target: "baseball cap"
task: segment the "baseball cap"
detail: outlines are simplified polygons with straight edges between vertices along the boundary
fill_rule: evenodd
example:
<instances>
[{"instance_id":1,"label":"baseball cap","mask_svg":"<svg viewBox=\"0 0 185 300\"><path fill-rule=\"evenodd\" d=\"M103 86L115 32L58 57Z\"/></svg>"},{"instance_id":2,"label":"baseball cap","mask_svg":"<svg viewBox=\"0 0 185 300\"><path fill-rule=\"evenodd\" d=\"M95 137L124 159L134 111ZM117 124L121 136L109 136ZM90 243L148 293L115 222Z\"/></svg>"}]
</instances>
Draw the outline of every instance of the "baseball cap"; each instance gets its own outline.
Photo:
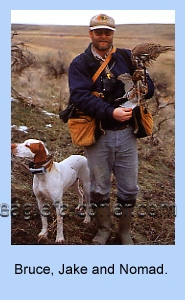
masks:
<instances>
[{"instance_id":1,"label":"baseball cap","mask_svg":"<svg viewBox=\"0 0 185 300\"><path fill-rule=\"evenodd\" d=\"M90 30L101 29L108 29L113 30L117 29L115 27L115 22L113 18L108 16L105 14L101 14L97 15L91 18L90 23Z\"/></svg>"}]
</instances>

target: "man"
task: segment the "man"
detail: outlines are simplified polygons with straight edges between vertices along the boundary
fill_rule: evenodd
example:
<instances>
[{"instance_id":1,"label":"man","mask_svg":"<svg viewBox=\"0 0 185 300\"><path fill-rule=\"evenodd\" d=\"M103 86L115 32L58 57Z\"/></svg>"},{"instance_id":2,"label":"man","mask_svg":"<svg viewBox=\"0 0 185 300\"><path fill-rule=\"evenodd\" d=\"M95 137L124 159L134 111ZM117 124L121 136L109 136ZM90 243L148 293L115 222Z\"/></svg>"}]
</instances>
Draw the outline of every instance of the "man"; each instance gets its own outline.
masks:
<instances>
[{"instance_id":1,"label":"man","mask_svg":"<svg viewBox=\"0 0 185 300\"><path fill-rule=\"evenodd\" d=\"M130 232L130 228L133 210L136 202L136 198L139 190L137 183L138 173L138 165L137 142L135 135L133 134L132 119L132 108L125 108L119 106L128 99L115 100L125 95L124 83L117 79L120 74L133 73L133 67L131 68L131 50L126 50L118 49L112 54L112 58L97 80L93 84L92 77L113 48L113 39L115 28L115 23L114 19L104 14L100 14L91 19L90 24L89 34L92 41L85 52L76 57L72 62L69 69L70 102L81 111L101 122L101 126L104 132L94 144L85 148L85 153L87 157L89 165L91 178L91 202L97 205L96 221L98 231L92 242L94 244L104 245L108 241L111 231L111 217L109 204L110 200L111 178L112 171L116 177L117 195L117 200L121 208L121 216L119 222L119 233L121 244L133 244ZM154 90L154 86L148 74L147 76L147 92L144 98L149 98L153 96ZM98 92L100 96L99 98L91 93L94 91Z\"/></svg>"}]
</instances>

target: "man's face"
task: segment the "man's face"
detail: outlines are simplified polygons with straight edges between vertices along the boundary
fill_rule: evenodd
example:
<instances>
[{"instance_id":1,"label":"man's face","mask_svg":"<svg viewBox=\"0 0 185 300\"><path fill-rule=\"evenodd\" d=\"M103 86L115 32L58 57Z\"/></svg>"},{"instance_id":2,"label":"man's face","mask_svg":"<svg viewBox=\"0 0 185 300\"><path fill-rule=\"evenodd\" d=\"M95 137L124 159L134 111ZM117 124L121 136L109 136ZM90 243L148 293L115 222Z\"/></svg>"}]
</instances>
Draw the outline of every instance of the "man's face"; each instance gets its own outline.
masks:
<instances>
[{"instance_id":1,"label":"man's face","mask_svg":"<svg viewBox=\"0 0 185 300\"><path fill-rule=\"evenodd\" d=\"M113 43L113 37L114 31L109 29L96 29L88 32L92 40L93 47L100 51L105 52L109 50Z\"/></svg>"}]
</instances>

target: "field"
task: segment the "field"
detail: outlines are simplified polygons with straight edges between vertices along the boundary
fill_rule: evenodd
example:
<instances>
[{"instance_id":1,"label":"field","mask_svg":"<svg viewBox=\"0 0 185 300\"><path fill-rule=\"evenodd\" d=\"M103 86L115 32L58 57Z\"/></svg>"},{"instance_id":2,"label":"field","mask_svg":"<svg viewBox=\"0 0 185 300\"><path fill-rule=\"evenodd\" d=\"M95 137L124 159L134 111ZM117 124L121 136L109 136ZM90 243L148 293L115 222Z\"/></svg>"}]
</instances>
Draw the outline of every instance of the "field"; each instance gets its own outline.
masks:
<instances>
[{"instance_id":1,"label":"field","mask_svg":"<svg viewBox=\"0 0 185 300\"><path fill-rule=\"evenodd\" d=\"M12 25L12 34L16 32L12 39L12 44L18 44L25 52L34 56L33 64L29 67L12 72L12 142L22 142L30 137L42 140L46 144L49 151L54 154L55 161L59 161L73 154L84 154L83 149L72 145L67 125L61 122L57 113L66 106L69 95L67 79L67 73L70 61L77 55L84 51L90 41L87 27L56 26ZM138 196L137 203L132 222L132 236L136 245L175 245L175 183L174 138L175 126L174 115L175 73L175 56L173 51L161 55L149 69L149 73L155 84L156 90L155 94L148 104L154 116L155 126L153 135L149 138L138 140L139 160L139 180L140 192ZM49 224L49 234L47 240L38 240L38 234L42 227L35 197L32 191L32 175L26 167L28 161L12 156L12 244L54 244L56 232L55 210L50 205L48 218ZM143 42L152 42L174 46L175 41L174 30L174 25L158 25L148 24L146 25L119 25L115 33L114 44L117 47L131 48ZM64 232L67 245L90 245L96 231L94 218L89 225L83 223L83 219L74 211L79 201L71 188L64 196L64 204L68 204L68 211L64 219ZM112 216L112 235L107 245L119 245L119 240L117 232L118 220L114 214L114 207L116 199L116 188L114 176L112 178L111 204Z\"/></svg>"}]
</instances>

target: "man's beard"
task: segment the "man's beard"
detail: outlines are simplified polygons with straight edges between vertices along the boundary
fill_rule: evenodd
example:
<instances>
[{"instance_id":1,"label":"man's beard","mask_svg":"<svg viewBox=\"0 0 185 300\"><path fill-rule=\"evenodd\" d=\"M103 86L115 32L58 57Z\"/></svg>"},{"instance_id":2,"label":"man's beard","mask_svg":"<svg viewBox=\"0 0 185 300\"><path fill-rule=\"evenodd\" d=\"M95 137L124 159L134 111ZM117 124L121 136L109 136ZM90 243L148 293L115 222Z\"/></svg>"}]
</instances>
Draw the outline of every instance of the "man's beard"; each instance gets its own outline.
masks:
<instances>
[{"instance_id":1,"label":"man's beard","mask_svg":"<svg viewBox=\"0 0 185 300\"><path fill-rule=\"evenodd\" d=\"M93 45L94 47L100 51L108 51L112 45L112 41L110 42L105 41L101 40L102 41L95 42ZM101 42L105 42L105 44L103 45L98 43L100 43Z\"/></svg>"}]
</instances>

